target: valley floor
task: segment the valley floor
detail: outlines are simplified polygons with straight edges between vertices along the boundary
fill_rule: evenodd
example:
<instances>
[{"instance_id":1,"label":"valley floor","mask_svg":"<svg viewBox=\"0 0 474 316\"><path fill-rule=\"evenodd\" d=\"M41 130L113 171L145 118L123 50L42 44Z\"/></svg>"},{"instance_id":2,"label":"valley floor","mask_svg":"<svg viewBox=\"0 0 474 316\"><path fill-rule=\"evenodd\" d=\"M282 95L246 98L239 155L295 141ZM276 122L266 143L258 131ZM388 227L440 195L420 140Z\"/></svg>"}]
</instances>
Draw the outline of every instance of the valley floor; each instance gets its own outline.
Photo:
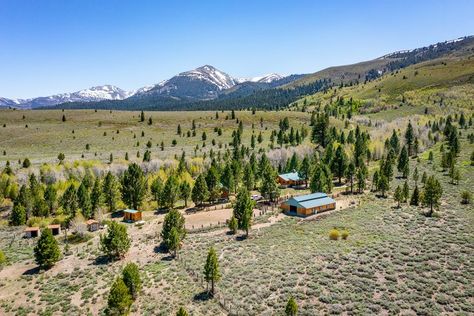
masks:
<instances>
[{"instance_id":1,"label":"valley floor","mask_svg":"<svg viewBox=\"0 0 474 316\"><path fill-rule=\"evenodd\" d=\"M436 174L442 182L444 194L440 209L434 218L425 217L421 208L404 205L398 209L392 198L379 198L370 193L353 197L359 201L351 207L309 220L269 214L258 217L248 239L240 240L218 226L188 234L178 260L170 260L169 255L158 250L160 226L158 217L148 222L141 229L130 225L129 232L133 239L133 245L125 260L107 264L101 261L96 237L87 243L71 247L72 253L66 256L51 270L38 273L32 260L32 244L30 240L19 239L11 240L14 229L2 228L1 246L14 261L0 273L0 312L5 315L50 314L66 314L71 315L100 314L104 308L109 287L125 262L132 261L139 263L144 281L144 290L132 307L133 315L171 315L181 306L185 306L192 315L270 315L282 313L289 295L295 296L301 315L353 313L358 314L474 314L474 233L474 214L472 205L460 205L460 192L471 185L474 169L467 163L473 146L466 143L460 157L463 177L459 185L450 184L448 177L435 168L422 156L420 163L412 160L412 168L416 163L420 173ZM217 250L222 276L215 299L207 299L204 293L206 286L202 279L202 271L207 250L212 244ZM349 230L348 240L330 240L327 235L332 228ZM200 223L206 215L197 213L187 217ZM405 180L395 179L392 187ZM229 211L225 209L213 211L217 214Z\"/></svg>"}]
</instances>

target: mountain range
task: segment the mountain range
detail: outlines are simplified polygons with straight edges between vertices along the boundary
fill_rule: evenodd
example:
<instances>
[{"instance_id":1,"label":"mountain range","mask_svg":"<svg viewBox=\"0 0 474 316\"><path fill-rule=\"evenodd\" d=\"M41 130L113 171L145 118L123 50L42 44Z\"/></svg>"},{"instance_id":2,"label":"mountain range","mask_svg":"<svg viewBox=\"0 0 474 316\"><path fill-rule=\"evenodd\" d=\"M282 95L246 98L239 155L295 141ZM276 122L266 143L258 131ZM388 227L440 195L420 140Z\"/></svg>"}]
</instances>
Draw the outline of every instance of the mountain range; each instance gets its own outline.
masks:
<instances>
[{"instance_id":1,"label":"mountain range","mask_svg":"<svg viewBox=\"0 0 474 316\"><path fill-rule=\"evenodd\" d=\"M29 108L60 108L81 109L85 108L131 110L200 110L260 108L271 109L282 108L303 97L327 90L334 86L350 86L363 85L396 72L401 69L431 61L435 61L450 56L459 59L471 59L474 51L474 36L468 36L443 42L419 48L394 52L375 59L354 64L332 67L311 74L284 76L273 74L252 78L236 78L210 65L205 65L190 71L183 72L167 80L132 91L126 91L110 85L99 86L72 93L67 93L30 99L12 99L0 98L0 107ZM474 73L474 69L469 69L468 73Z\"/></svg>"},{"instance_id":2,"label":"mountain range","mask_svg":"<svg viewBox=\"0 0 474 316\"><path fill-rule=\"evenodd\" d=\"M28 109L32 109L42 107L49 107L66 103L85 103L90 102L122 100L129 98L143 98L149 96L161 97L185 100L212 100L227 92L234 92L242 88L248 91L248 89L255 90L273 87L277 81L278 82L286 77L273 73L253 78L235 78L209 65L205 65L190 71L183 72L169 79L153 85L130 91L126 91L113 85L107 85L97 86L82 90L70 93L64 93L43 97L39 97L27 99L10 99L0 97L0 107L10 107Z\"/></svg>"}]
</instances>

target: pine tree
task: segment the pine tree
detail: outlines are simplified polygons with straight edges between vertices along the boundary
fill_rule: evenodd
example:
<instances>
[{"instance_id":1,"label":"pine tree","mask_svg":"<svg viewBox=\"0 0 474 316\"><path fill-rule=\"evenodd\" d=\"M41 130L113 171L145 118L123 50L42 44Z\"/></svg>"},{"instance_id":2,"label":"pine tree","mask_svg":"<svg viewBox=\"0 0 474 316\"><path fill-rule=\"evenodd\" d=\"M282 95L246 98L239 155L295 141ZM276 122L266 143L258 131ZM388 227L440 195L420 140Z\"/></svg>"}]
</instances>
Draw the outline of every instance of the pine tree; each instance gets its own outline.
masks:
<instances>
[{"instance_id":1,"label":"pine tree","mask_svg":"<svg viewBox=\"0 0 474 316\"><path fill-rule=\"evenodd\" d=\"M268 161L268 159L261 172L261 178L260 191L262 195L272 201L279 196L279 190L278 185L276 179L277 179L277 175L275 171Z\"/></svg>"},{"instance_id":2,"label":"pine tree","mask_svg":"<svg viewBox=\"0 0 474 316\"><path fill-rule=\"evenodd\" d=\"M26 211L24 206L18 203L15 203L12 210L10 217L10 224L14 226L18 226L27 224L26 223Z\"/></svg>"},{"instance_id":3,"label":"pine tree","mask_svg":"<svg viewBox=\"0 0 474 316\"><path fill-rule=\"evenodd\" d=\"M49 210L50 215L51 214L54 212L56 204L57 195L57 191L53 185L52 184L48 184L46 187L44 194L44 199Z\"/></svg>"},{"instance_id":4,"label":"pine tree","mask_svg":"<svg viewBox=\"0 0 474 316\"><path fill-rule=\"evenodd\" d=\"M338 179L339 184L342 184L341 179L345 174L347 166L347 158L343 148L341 144L336 150L336 153L334 158L333 163L334 168L333 168L335 175Z\"/></svg>"},{"instance_id":5,"label":"pine tree","mask_svg":"<svg viewBox=\"0 0 474 316\"><path fill-rule=\"evenodd\" d=\"M100 180L98 177L94 182L94 183L90 197L91 201L91 208L92 214L94 214L98 211L101 204L101 200L102 196Z\"/></svg>"},{"instance_id":6,"label":"pine tree","mask_svg":"<svg viewBox=\"0 0 474 316\"><path fill-rule=\"evenodd\" d=\"M161 205L161 197L163 188L163 184L161 179L160 177L156 177L152 182L150 188L151 193L153 198L157 203L158 209Z\"/></svg>"},{"instance_id":7,"label":"pine tree","mask_svg":"<svg viewBox=\"0 0 474 316\"><path fill-rule=\"evenodd\" d=\"M177 179L175 175L171 174L166 181L162 191L161 198L161 203L164 207L169 208L174 208L174 206L179 197L179 184Z\"/></svg>"},{"instance_id":8,"label":"pine tree","mask_svg":"<svg viewBox=\"0 0 474 316\"><path fill-rule=\"evenodd\" d=\"M358 193L363 193L364 189L365 191L366 183L366 179L368 175L367 172L368 174L367 168L364 166L366 165L363 165L357 169L356 177L357 179L357 185Z\"/></svg>"},{"instance_id":9,"label":"pine tree","mask_svg":"<svg viewBox=\"0 0 474 316\"><path fill-rule=\"evenodd\" d=\"M109 258L114 259L119 259L123 257L130 247L131 241L128 235L126 226L115 221L111 221L108 226L107 231L105 234L100 235L100 248Z\"/></svg>"},{"instance_id":10,"label":"pine tree","mask_svg":"<svg viewBox=\"0 0 474 316\"><path fill-rule=\"evenodd\" d=\"M429 206L430 210L427 214L427 216L432 216L433 211L433 207L438 206L439 204L439 199L441 198L443 191L440 183L434 176L430 176L427 180L425 185L423 197L423 204Z\"/></svg>"},{"instance_id":11,"label":"pine tree","mask_svg":"<svg viewBox=\"0 0 474 316\"><path fill-rule=\"evenodd\" d=\"M129 207L137 210L141 205L143 200L145 197L147 189L147 185L145 176L142 169L136 163L132 163L124 173L121 180L121 187L122 199Z\"/></svg>"},{"instance_id":12,"label":"pine tree","mask_svg":"<svg viewBox=\"0 0 474 316\"><path fill-rule=\"evenodd\" d=\"M328 140L329 118L329 116L324 114L320 114L317 118L312 130L312 141L317 144L319 144L323 147L326 147Z\"/></svg>"},{"instance_id":13,"label":"pine tree","mask_svg":"<svg viewBox=\"0 0 474 316\"><path fill-rule=\"evenodd\" d=\"M181 242L185 238L186 234L185 225L185 220L183 215L177 210L174 209L169 212L165 216L162 228L161 235L163 241L163 245L170 251L173 251L175 256L177 251L180 247Z\"/></svg>"},{"instance_id":14,"label":"pine tree","mask_svg":"<svg viewBox=\"0 0 474 316\"><path fill-rule=\"evenodd\" d=\"M400 204L403 200L403 193L401 188L399 187L401 186L397 186L397 187L394 193L394 198L396 202L397 200L398 206L396 207L400 208Z\"/></svg>"},{"instance_id":15,"label":"pine tree","mask_svg":"<svg viewBox=\"0 0 474 316\"><path fill-rule=\"evenodd\" d=\"M401 151L399 156L397 168L399 172L401 172L404 178L407 178L409 173L409 159L408 152L406 148L406 146L404 146Z\"/></svg>"},{"instance_id":16,"label":"pine tree","mask_svg":"<svg viewBox=\"0 0 474 316\"><path fill-rule=\"evenodd\" d=\"M221 277L219 270L219 265L217 255L215 250L212 246L209 250L204 268L204 277L208 284L211 283L211 289L210 294L213 296L215 292L215 283L219 281Z\"/></svg>"},{"instance_id":17,"label":"pine tree","mask_svg":"<svg viewBox=\"0 0 474 316\"><path fill-rule=\"evenodd\" d=\"M180 194L180 198L184 201L185 205L183 206L187 207L188 205L188 199L190 198L191 194L191 188L190 184L186 181L183 181L180 185L179 190Z\"/></svg>"},{"instance_id":18,"label":"pine tree","mask_svg":"<svg viewBox=\"0 0 474 316\"><path fill-rule=\"evenodd\" d=\"M305 156L302 161L299 167L298 172L298 176L305 181L305 185L307 187L310 174L310 169L311 169L310 165L310 161L308 157L306 156Z\"/></svg>"},{"instance_id":19,"label":"pine tree","mask_svg":"<svg viewBox=\"0 0 474 316\"><path fill-rule=\"evenodd\" d=\"M409 121L405 134L405 140L407 148L408 154L410 156L412 155L414 139L414 131L412 126L411 121Z\"/></svg>"},{"instance_id":20,"label":"pine tree","mask_svg":"<svg viewBox=\"0 0 474 316\"><path fill-rule=\"evenodd\" d=\"M122 278L124 283L127 287L132 298L134 300L138 297L138 293L140 292L142 285L141 279L139 271L137 264L131 262L127 264L124 268L122 272Z\"/></svg>"},{"instance_id":21,"label":"pine tree","mask_svg":"<svg viewBox=\"0 0 474 316\"><path fill-rule=\"evenodd\" d=\"M228 222L228 227L230 231L232 234L236 234L237 232L238 226L238 222L234 215L233 215Z\"/></svg>"},{"instance_id":22,"label":"pine tree","mask_svg":"<svg viewBox=\"0 0 474 316\"><path fill-rule=\"evenodd\" d=\"M233 191L236 186L233 172L231 164L227 164L224 168L221 178L222 189L229 194Z\"/></svg>"},{"instance_id":23,"label":"pine tree","mask_svg":"<svg viewBox=\"0 0 474 316\"><path fill-rule=\"evenodd\" d=\"M81 209L83 216L87 219L88 219L92 218L93 214L92 212L92 208L89 191L88 190L85 185L83 181L77 190L78 204Z\"/></svg>"},{"instance_id":24,"label":"pine tree","mask_svg":"<svg viewBox=\"0 0 474 316\"><path fill-rule=\"evenodd\" d=\"M253 214L254 201L250 198L250 194L246 188L241 188L237 196L237 199L234 206L233 212L233 216L237 219L238 223L238 227L246 232L246 236L247 238L250 229L252 220Z\"/></svg>"},{"instance_id":25,"label":"pine tree","mask_svg":"<svg viewBox=\"0 0 474 316\"><path fill-rule=\"evenodd\" d=\"M109 171L106 175L103 182L102 189L102 193L109 212L111 212L115 210L116 209L116 205L120 197L119 186L119 184L114 175Z\"/></svg>"},{"instance_id":26,"label":"pine tree","mask_svg":"<svg viewBox=\"0 0 474 316\"><path fill-rule=\"evenodd\" d=\"M417 186L419 178L418 168L416 166L413 174L413 180L415 181L415 185Z\"/></svg>"},{"instance_id":27,"label":"pine tree","mask_svg":"<svg viewBox=\"0 0 474 316\"><path fill-rule=\"evenodd\" d=\"M47 228L48 229L43 229L40 237L34 249L35 260L38 265L42 268L48 269L52 267L60 258L60 250L57 241L52 234L51 230Z\"/></svg>"},{"instance_id":28,"label":"pine tree","mask_svg":"<svg viewBox=\"0 0 474 316\"><path fill-rule=\"evenodd\" d=\"M123 315L127 315L129 311L130 307L132 303L132 298L127 287L122 278L117 278L112 285L111 289L110 289L108 297L108 301L107 314L116 316Z\"/></svg>"},{"instance_id":29,"label":"pine tree","mask_svg":"<svg viewBox=\"0 0 474 316\"><path fill-rule=\"evenodd\" d=\"M200 205L209 198L209 193L206 182L203 175L201 173L196 179L194 187L193 186L191 197L193 201L196 205Z\"/></svg>"},{"instance_id":30,"label":"pine tree","mask_svg":"<svg viewBox=\"0 0 474 316\"><path fill-rule=\"evenodd\" d=\"M410 205L417 206L419 205L419 201L420 197L419 190L417 186L415 186L414 190L411 197L410 204Z\"/></svg>"},{"instance_id":31,"label":"pine tree","mask_svg":"<svg viewBox=\"0 0 474 316\"><path fill-rule=\"evenodd\" d=\"M381 193L381 196L384 197L385 197L385 192L389 190L389 182L387 177L385 174L381 174L378 181L378 189Z\"/></svg>"},{"instance_id":32,"label":"pine tree","mask_svg":"<svg viewBox=\"0 0 474 316\"><path fill-rule=\"evenodd\" d=\"M288 316L295 316L297 315L298 307L296 302L294 298L291 296L288 301L285 308L285 315Z\"/></svg>"},{"instance_id":33,"label":"pine tree","mask_svg":"<svg viewBox=\"0 0 474 316\"><path fill-rule=\"evenodd\" d=\"M63 194L61 198L60 203L65 213L71 217L75 216L78 205L77 197L77 193L76 189L73 184L70 184Z\"/></svg>"},{"instance_id":34,"label":"pine tree","mask_svg":"<svg viewBox=\"0 0 474 316\"><path fill-rule=\"evenodd\" d=\"M219 181L219 172L216 166L215 165L211 165L211 166L208 170L205 178L207 186L209 193L209 197L210 201L216 201L220 194Z\"/></svg>"},{"instance_id":35,"label":"pine tree","mask_svg":"<svg viewBox=\"0 0 474 316\"><path fill-rule=\"evenodd\" d=\"M246 188L250 191L254 189L255 185L255 177L252 168L250 164L246 164L244 168L244 172L243 181Z\"/></svg>"},{"instance_id":36,"label":"pine tree","mask_svg":"<svg viewBox=\"0 0 474 316\"><path fill-rule=\"evenodd\" d=\"M409 196L409 188L408 181L404 181L406 182L404 183L402 191L403 199L402 201L405 202L408 200Z\"/></svg>"},{"instance_id":37,"label":"pine tree","mask_svg":"<svg viewBox=\"0 0 474 316\"><path fill-rule=\"evenodd\" d=\"M354 177L356 174L356 168L354 163L352 162L350 162L346 170L346 175L345 175L348 180L349 180L350 184L350 192L353 193L353 189Z\"/></svg>"},{"instance_id":38,"label":"pine tree","mask_svg":"<svg viewBox=\"0 0 474 316\"><path fill-rule=\"evenodd\" d=\"M29 159L27 158L25 158L22 164L22 167L25 168L29 168L31 165L31 163Z\"/></svg>"},{"instance_id":39,"label":"pine tree","mask_svg":"<svg viewBox=\"0 0 474 316\"><path fill-rule=\"evenodd\" d=\"M143 122L145 121L145 116L143 111L141 111L140 117L140 121Z\"/></svg>"},{"instance_id":40,"label":"pine tree","mask_svg":"<svg viewBox=\"0 0 474 316\"><path fill-rule=\"evenodd\" d=\"M58 156L59 164L62 164L64 160L65 158L66 160L66 156L62 153L59 153Z\"/></svg>"}]
</instances>

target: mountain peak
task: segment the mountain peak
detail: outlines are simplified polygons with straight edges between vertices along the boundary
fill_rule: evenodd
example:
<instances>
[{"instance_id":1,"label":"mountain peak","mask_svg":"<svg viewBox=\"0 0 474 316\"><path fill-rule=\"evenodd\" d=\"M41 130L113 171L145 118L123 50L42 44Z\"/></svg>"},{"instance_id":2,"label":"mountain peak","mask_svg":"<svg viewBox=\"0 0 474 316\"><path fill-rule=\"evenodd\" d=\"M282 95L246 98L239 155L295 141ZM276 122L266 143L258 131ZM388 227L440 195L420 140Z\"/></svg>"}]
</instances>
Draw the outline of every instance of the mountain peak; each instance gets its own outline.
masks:
<instances>
[{"instance_id":1,"label":"mountain peak","mask_svg":"<svg viewBox=\"0 0 474 316\"><path fill-rule=\"evenodd\" d=\"M215 86L220 90L228 89L235 86L236 82L233 78L226 73L210 65L204 65L193 70L187 71L179 74L178 76L187 77L193 80L198 80L205 81Z\"/></svg>"}]
</instances>

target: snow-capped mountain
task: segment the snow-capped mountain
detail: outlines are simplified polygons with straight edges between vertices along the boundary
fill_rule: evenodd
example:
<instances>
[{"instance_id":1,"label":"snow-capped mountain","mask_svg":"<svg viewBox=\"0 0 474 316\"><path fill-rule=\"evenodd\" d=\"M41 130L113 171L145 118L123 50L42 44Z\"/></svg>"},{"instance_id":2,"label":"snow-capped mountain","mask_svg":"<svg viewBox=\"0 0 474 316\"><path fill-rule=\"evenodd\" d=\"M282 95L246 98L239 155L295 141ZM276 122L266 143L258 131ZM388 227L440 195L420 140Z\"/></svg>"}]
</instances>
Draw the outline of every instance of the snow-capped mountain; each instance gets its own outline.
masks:
<instances>
[{"instance_id":1,"label":"snow-capped mountain","mask_svg":"<svg viewBox=\"0 0 474 316\"><path fill-rule=\"evenodd\" d=\"M211 100L229 92L240 90L240 94L263 89L271 88L279 84L282 79L291 77L286 77L273 73L258 77L243 79L235 78L224 72L210 65L205 65L192 70L183 72L169 79L156 84L147 86L131 91L125 91L115 86L109 85L98 86L70 93L63 93L50 96L27 99L14 99L0 98L0 107L35 108L53 106L60 104L74 102L78 103L111 100L122 100L131 98L163 97L172 98L178 100Z\"/></svg>"},{"instance_id":2,"label":"snow-capped mountain","mask_svg":"<svg viewBox=\"0 0 474 316\"><path fill-rule=\"evenodd\" d=\"M155 95L172 97L180 99L188 99L207 100L216 98L221 94L228 90L245 83L257 83L268 84L283 79L284 77L274 73L253 78L235 78L220 70L210 65L205 65L193 70L183 72L175 76L156 85L152 88L143 90L140 89L136 91L135 96L140 97L144 95Z\"/></svg>"},{"instance_id":3,"label":"snow-capped mountain","mask_svg":"<svg viewBox=\"0 0 474 316\"><path fill-rule=\"evenodd\" d=\"M271 74L264 75L251 78L239 78L233 79L238 83L252 82L259 83L270 83L280 80L286 77L275 73L271 73Z\"/></svg>"},{"instance_id":4,"label":"snow-capped mountain","mask_svg":"<svg viewBox=\"0 0 474 316\"><path fill-rule=\"evenodd\" d=\"M199 80L206 81L214 85L221 90L228 89L232 87L236 84L236 81L230 76L228 74L221 71L212 66L208 65L204 65L204 66L197 68L193 70L184 72L179 74L178 77L182 77L191 78L195 80Z\"/></svg>"},{"instance_id":5,"label":"snow-capped mountain","mask_svg":"<svg viewBox=\"0 0 474 316\"><path fill-rule=\"evenodd\" d=\"M183 72L175 76L156 85L151 89L139 91L135 94L136 97L153 94L153 95L168 96L181 99L193 99L204 100L216 98L222 90L230 89L238 83L236 80L226 73L221 71L210 65L206 65L189 71Z\"/></svg>"},{"instance_id":6,"label":"snow-capped mountain","mask_svg":"<svg viewBox=\"0 0 474 316\"><path fill-rule=\"evenodd\" d=\"M131 96L130 92L125 91L117 87L110 85L103 85L101 86L97 86L71 93L65 93L44 97L40 97L28 99L14 99L0 98L0 106L7 107L32 108L57 105L58 104L70 102L89 102L107 100L121 100Z\"/></svg>"}]
</instances>

